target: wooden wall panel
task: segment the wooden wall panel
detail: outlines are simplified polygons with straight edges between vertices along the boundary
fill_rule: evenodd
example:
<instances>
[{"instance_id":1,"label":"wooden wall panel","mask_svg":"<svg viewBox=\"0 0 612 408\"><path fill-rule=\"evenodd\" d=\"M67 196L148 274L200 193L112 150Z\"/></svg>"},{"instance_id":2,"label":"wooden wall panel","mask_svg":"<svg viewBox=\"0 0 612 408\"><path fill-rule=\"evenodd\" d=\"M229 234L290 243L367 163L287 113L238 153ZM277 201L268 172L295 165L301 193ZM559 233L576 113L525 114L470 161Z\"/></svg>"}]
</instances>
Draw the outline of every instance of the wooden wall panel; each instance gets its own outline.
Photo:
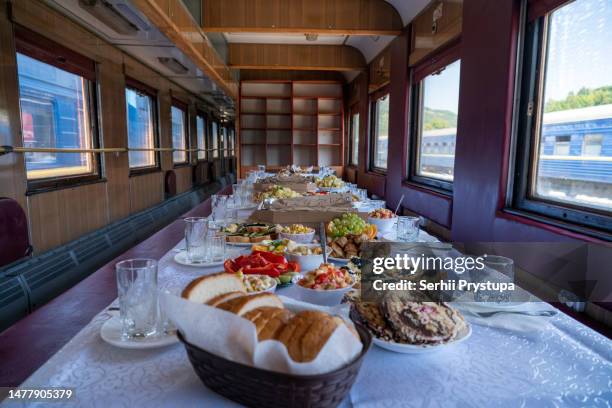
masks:
<instances>
[{"instance_id":1,"label":"wooden wall panel","mask_svg":"<svg viewBox=\"0 0 612 408\"><path fill-rule=\"evenodd\" d=\"M28 201L30 212L31 234L31 241L37 253L47 250L75 239L86 233L102 227L109 222L107 213L108 203L106 183L95 183L88 185L58 190L46 193L29 196Z\"/></svg>"},{"instance_id":2,"label":"wooden wall panel","mask_svg":"<svg viewBox=\"0 0 612 408\"><path fill-rule=\"evenodd\" d=\"M192 188L193 184L193 168L190 166L186 166L184 167L180 167L174 169L176 176L176 188L177 194L184 192Z\"/></svg>"},{"instance_id":3,"label":"wooden wall panel","mask_svg":"<svg viewBox=\"0 0 612 408\"><path fill-rule=\"evenodd\" d=\"M135 213L162 202L164 198L163 183L164 178L162 172L156 172L130 177L129 179L130 213Z\"/></svg>"},{"instance_id":4,"label":"wooden wall panel","mask_svg":"<svg viewBox=\"0 0 612 408\"><path fill-rule=\"evenodd\" d=\"M401 32L403 25L400 15L390 4L382 0L215 0L203 0L202 23L204 31L239 32L281 32L355 34L383 34L396 35Z\"/></svg>"},{"instance_id":5,"label":"wooden wall panel","mask_svg":"<svg viewBox=\"0 0 612 408\"><path fill-rule=\"evenodd\" d=\"M369 83L368 87L370 93L386 85L390 82L391 56L389 47L387 47L369 63Z\"/></svg>"},{"instance_id":6,"label":"wooden wall panel","mask_svg":"<svg viewBox=\"0 0 612 408\"><path fill-rule=\"evenodd\" d=\"M309 70L353 71L365 69L366 65L364 57L356 48L340 45L306 45L284 44L261 44L229 43L229 64L230 68L249 69L286 69Z\"/></svg>"},{"instance_id":7,"label":"wooden wall panel","mask_svg":"<svg viewBox=\"0 0 612 408\"><path fill-rule=\"evenodd\" d=\"M420 15L415 18L412 24L413 35L409 62L411 66L416 64L429 54L455 39L461 35L462 29L463 0L436 0L431 3ZM439 16L436 21L434 31L434 13Z\"/></svg>"}]
</instances>

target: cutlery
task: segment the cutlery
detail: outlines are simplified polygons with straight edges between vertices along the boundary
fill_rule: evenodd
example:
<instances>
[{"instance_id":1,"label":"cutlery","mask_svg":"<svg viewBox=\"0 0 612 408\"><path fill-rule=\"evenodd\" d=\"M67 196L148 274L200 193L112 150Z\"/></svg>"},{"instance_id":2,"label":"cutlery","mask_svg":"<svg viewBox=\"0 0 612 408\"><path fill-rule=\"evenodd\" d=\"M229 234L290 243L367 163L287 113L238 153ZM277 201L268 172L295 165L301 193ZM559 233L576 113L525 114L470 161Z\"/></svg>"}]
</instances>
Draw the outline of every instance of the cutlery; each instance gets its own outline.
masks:
<instances>
[{"instance_id":1,"label":"cutlery","mask_svg":"<svg viewBox=\"0 0 612 408\"><path fill-rule=\"evenodd\" d=\"M394 214L397 215L398 212L402 203L404 198L404 194L402 194L402 195L395 210Z\"/></svg>"},{"instance_id":2,"label":"cutlery","mask_svg":"<svg viewBox=\"0 0 612 408\"><path fill-rule=\"evenodd\" d=\"M474 311L467 312L479 317L485 318L500 314L512 314L529 316L542 317L550 317L554 316L559 312L552 310L536 311L532 312L524 311L514 311L498 310L500 311L484 312L472 312Z\"/></svg>"},{"instance_id":3,"label":"cutlery","mask_svg":"<svg viewBox=\"0 0 612 408\"><path fill-rule=\"evenodd\" d=\"M326 248L326 242L325 223L323 222L320 223L319 234L320 243L322 250L324 263L328 263L328 258Z\"/></svg>"}]
</instances>

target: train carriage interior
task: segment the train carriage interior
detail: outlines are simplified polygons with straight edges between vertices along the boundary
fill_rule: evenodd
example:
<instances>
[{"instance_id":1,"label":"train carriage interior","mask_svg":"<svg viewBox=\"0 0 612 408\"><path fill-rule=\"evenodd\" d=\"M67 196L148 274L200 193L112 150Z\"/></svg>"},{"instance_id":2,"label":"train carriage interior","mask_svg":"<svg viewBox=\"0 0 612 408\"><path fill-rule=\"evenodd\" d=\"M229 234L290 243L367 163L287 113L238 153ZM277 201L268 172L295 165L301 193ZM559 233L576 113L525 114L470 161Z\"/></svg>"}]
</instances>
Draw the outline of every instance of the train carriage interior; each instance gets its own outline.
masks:
<instances>
[{"instance_id":1,"label":"train carriage interior","mask_svg":"<svg viewBox=\"0 0 612 408\"><path fill-rule=\"evenodd\" d=\"M0 0L0 405L47 403L46 398L66 398L66 406L405 406L612 406L612 0ZM266 339L285 344L286 364L279 370L279 358L240 360L236 315L249 320L255 291L266 308L285 308L278 327ZM383 252L389 261L394 253L438 257L434 266L386 267L381 281L375 265ZM203 311L199 321L231 339L229 349L206 348L212 333L192 327L193 299ZM142 313L146 300L137 290L152 275L154 308ZM265 323L252 317L257 351L266 357L273 348L262 350ZM297 319L306 319L303 339L282 334ZM322 361L343 338L343 365ZM445 381L435 379L446 357L452 373ZM304 303L331 315L305 318ZM151 314L157 319L148 333L136 331ZM472 374L462 372L471 352ZM484 376L498 365L499 377ZM203 319L227 319L227 326ZM444 346L444 352L417 355ZM545 374L535 372L539 357ZM177 373L173 379L157 369ZM87 381L101 381L98 390Z\"/></svg>"}]
</instances>

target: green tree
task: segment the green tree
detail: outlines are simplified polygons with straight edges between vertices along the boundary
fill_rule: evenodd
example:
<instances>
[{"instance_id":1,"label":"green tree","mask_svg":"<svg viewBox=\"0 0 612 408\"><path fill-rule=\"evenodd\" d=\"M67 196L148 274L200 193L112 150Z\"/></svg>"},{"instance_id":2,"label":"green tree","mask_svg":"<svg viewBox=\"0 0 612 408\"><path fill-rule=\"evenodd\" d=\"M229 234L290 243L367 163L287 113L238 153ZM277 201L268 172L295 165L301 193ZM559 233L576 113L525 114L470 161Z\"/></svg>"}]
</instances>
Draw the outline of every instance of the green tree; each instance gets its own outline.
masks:
<instances>
[{"instance_id":1,"label":"green tree","mask_svg":"<svg viewBox=\"0 0 612 408\"><path fill-rule=\"evenodd\" d=\"M582 88L576 93L570 92L564 100L549 100L545 105L545 112L551 112L581 108L608 104L612 104L612 86L605 86L594 89Z\"/></svg>"}]
</instances>

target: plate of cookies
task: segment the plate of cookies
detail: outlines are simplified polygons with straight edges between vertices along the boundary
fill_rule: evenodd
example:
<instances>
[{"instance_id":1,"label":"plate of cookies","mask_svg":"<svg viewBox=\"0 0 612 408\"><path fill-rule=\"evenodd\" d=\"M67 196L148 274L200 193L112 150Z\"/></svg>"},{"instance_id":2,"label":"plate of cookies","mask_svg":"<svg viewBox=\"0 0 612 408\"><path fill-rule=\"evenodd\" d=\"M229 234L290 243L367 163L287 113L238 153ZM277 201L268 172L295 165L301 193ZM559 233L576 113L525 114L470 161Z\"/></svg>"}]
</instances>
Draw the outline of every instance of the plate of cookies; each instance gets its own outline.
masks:
<instances>
[{"instance_id":1,"label":"plate of cookies","mask_svg":"<svg viewBox=\"0 0 612 408\"><path fill-rule=\"evenodd\" d=\"M373 343L384 349L399 353L419 353L436 351L467 340L471 334L471 328L459 311L444 302L415 301L401 294L390 293L385 295L378 301L370 301L356 300L351 303L350 315L353 321L366 327L373 336Z\"/></svg>"}]
</instances>

